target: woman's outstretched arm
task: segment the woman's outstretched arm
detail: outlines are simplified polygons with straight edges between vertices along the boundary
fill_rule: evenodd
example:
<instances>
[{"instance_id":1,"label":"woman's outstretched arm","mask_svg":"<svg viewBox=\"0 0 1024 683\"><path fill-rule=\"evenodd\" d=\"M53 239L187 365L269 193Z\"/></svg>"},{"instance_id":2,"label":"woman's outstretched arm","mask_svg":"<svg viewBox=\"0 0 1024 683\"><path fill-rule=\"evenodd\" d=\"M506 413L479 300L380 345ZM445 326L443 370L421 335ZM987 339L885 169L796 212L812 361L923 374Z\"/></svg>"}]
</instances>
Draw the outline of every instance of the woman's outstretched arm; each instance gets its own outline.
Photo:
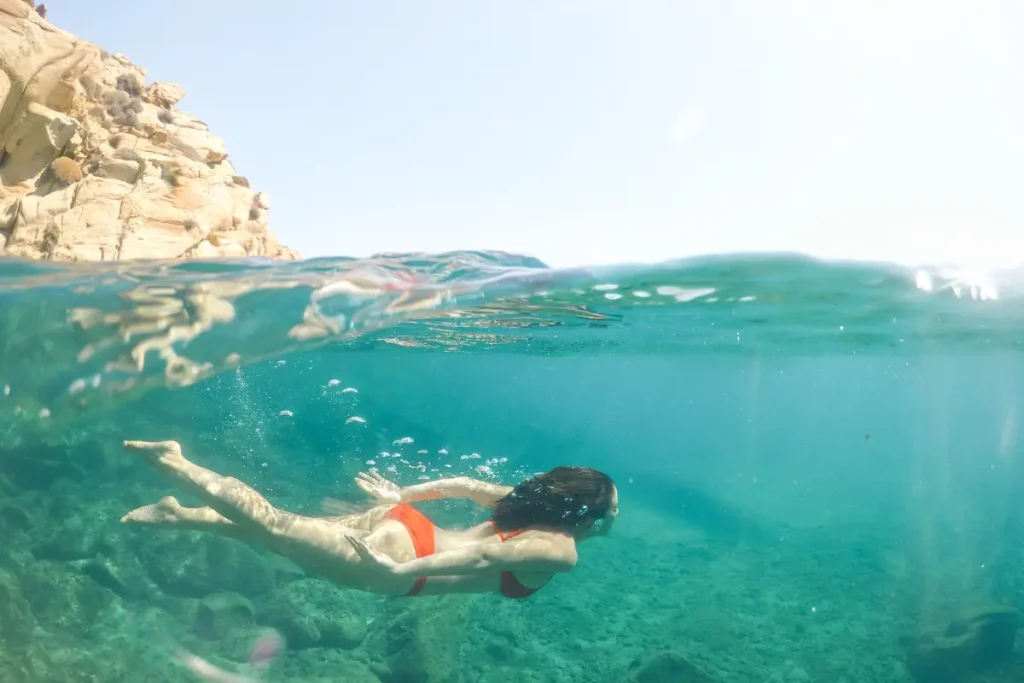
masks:
<instances>
[{"instance_id":1,"label":"woman's outstretched arm","mask_svg":"<svg viewBox=\"0 0 1024 683\"><path fill-rule=\"evenodd\" d=\"M494 507L498 501L512 491L512 487L475 480L464 476L434 480L407 487L401 487L383 477L376 470L368 473L360 473L356 478L357 485L380 504L395 504L447 498L466 498L486 507Z\"/></svg>"},{"instance_id":2,"label":"woman's outstretched arm","mask_svg":"<svg viewBox=\"0 0 1024 683\"><path fill-rule=\"evenodd\" d=\"M400 493L400 502L405 503L446 498L465 498L485 507L494 507L498 502L512 491L512 487L476 480L469 477L461 476L452 478L441 479L401 488Z\"/></svg>"}]
</instances>

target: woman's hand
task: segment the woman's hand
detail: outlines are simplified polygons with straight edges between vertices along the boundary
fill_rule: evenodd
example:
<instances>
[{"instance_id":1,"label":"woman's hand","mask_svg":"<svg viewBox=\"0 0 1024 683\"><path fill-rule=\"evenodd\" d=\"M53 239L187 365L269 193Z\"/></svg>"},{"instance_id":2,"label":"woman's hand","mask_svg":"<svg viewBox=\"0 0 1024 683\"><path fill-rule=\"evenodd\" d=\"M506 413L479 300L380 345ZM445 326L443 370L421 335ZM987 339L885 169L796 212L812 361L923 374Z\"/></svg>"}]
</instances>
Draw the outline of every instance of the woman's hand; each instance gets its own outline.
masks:
<instances>
[{"instance_id":1,"label":"woman's hand","mask_svg":"<svg viewBox=\"0 0 1024 683\"><path fill-rule=\"evenodd\" d=\"M350 536L345 536L351 544L362 561L375 565L384 573L395 574L399 565L390 556L369 547L363 540Z\"/></svg>"},{"instance_id":2,"label":"woman's hand","mask_svg":"<svg viewBox=\"0 0 1024 683\"><path fill-rule=\"evenodd\" d=\"M355 479L358 486L378 502L382 504L397 504L401 502L401 488L392 482L384 478L377 473L373 472L369 473L360 473Z\"/></svg>"}]
</instances>

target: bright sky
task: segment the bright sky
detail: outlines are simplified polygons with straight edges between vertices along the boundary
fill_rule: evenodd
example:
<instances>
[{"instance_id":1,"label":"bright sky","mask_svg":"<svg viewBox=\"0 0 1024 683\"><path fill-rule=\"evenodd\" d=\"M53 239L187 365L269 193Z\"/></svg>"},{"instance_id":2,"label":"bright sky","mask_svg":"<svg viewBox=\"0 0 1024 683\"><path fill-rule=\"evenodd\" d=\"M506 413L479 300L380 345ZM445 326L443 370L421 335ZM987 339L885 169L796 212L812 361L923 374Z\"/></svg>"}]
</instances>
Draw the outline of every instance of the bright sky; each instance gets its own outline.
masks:
<instances>
[{"instance_id":1,"label":"bright sky","mask_svg":"<svg viewBox=\"0 0 1024 683\"><path fill-rule=\"evenodd\" d=\"M148 68L149 79L177 81L189 92L179 107L198 115L224 140L238 171L272 196L271 229L305 256L362 255L388 250L500 249L536 255L553 266L658 260L714 251L797 250L830 256L926 260L956 258L984 262L1024 261L1024 110L1023 3L982 0L738 0L571 0L400 2L216 0L56 2L48 3L50 21Z\"/></svg>"}]
</instances>

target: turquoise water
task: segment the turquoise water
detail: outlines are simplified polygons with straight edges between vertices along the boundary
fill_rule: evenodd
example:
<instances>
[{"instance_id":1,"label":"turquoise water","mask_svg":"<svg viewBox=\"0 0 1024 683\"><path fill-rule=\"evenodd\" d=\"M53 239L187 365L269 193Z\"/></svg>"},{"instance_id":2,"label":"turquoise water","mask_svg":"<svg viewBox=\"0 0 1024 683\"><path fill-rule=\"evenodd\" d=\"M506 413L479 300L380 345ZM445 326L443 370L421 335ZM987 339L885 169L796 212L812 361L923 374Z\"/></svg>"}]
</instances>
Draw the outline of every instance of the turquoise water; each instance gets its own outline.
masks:
<instances>
[{"instance_id":1,"label":"turquoise water","mask_svg":"<svg viewBox=\"0 0 1024 683\"><path fill-rule=\"evenodd\" d=\"M256 676L246 662L254 641L269 628L285 635L286 647L260 680L377 683L535 683L1020 681L1024 660L1012 647L1024 581L1024 507L1020 440L1024 321L1020 272L974 275L950 269L820 262L795 256L727 256L636 267L553 270L532 259L488 252L311 261L92 265L0 261L0 681L202 681L181 662L184 651L239 675ZM179 440L192 461L249 483L282 509L323 516L325 499L364 502L352 476L372 466L403 485L457 473L509 483L559 464L584 464L607 471L619 484L621 514L611 535L581 544L579 566L524 602L488 595L409 599L387 598L334 587L257 548L209 534L122 526L123 513L178 491L120 449L122 439ZM421 504L440 525L468 526L487 514L462 501Z\"/></svg>"}]
</instances>

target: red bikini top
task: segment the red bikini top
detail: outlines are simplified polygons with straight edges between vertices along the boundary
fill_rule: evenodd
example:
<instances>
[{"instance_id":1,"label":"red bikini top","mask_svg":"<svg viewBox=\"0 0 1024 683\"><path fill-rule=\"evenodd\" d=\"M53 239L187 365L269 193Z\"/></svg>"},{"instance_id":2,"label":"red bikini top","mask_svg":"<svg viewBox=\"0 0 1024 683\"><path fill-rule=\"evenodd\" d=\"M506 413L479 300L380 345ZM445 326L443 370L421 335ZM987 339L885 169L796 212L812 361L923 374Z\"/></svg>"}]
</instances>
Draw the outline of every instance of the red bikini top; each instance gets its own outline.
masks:
<instances>
[{"instance_id":1,"label":"red bikini top","mask_svg":"<svg viewBox=\"0 0 1024 683\"><path fill-rule=\"evenodd\" d=\"M543 587L550 579L550 578L538 587L534 588L530 588L522 584L511 571L502 571L500 578L500 593L505 597L513 599L522 599L531 596ZM506 541L525 531L525 528L507 533L502 532L492 520L492 524L496 533L502 542Z\"/></svg>"}]
</instances>

